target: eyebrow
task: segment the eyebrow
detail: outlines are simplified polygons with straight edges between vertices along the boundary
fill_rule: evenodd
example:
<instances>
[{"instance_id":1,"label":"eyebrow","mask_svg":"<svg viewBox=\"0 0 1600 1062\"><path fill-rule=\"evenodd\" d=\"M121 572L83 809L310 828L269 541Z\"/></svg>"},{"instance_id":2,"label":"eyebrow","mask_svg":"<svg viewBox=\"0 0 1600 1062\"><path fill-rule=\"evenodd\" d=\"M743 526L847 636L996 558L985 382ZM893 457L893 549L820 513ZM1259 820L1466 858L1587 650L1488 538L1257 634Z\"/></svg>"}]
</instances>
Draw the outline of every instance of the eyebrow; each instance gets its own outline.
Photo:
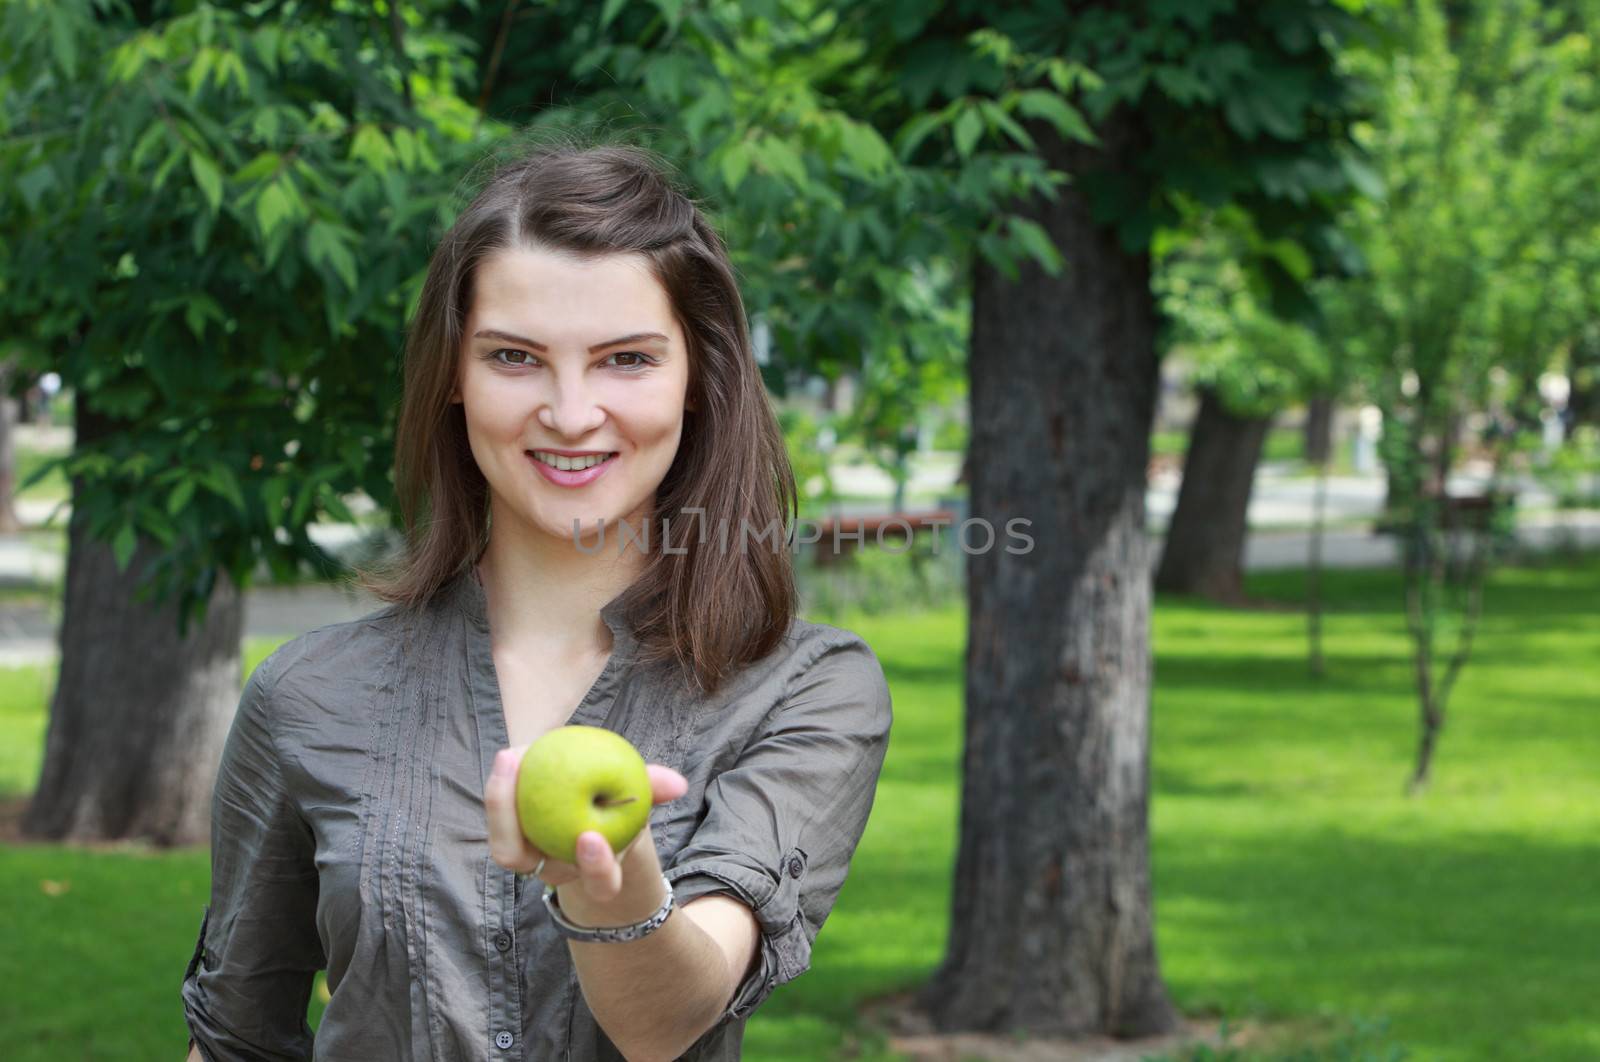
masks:
<instances>
[{"instance_id":1,"label":"eyebrow","mask_svg":"<svg viewBox=\"0 0 1600 1062\"><path fill-rule=\"evenodd\" d=\"M474 338L499 340L533 348L540 351L547 351L547 346L532 339L493 329L485 329L475 332ZM669 341L667 336L658 332L638 332L596 344L587 348L591 354L607 348L627 343L649 340Z\"/></svg>"}]
</instances>

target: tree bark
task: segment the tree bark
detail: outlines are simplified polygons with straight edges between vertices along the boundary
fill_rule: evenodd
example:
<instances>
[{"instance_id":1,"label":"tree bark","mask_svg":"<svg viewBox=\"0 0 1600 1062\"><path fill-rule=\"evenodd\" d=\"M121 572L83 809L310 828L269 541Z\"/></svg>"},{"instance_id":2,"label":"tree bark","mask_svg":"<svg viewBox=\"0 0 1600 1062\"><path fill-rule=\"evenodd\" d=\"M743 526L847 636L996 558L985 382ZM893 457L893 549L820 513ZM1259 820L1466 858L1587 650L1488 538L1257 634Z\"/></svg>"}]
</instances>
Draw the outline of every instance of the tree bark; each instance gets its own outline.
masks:
<instances>
[{"instance_id":1,"label":"tree bark","mask_svg":"<svg viewBox=\"0 0 1600 1062\"><path fill-rule=\"evenodd\" d=\"M1331 395L1314 395L1307 401L1303 438L1304 461L1313 466L1327 465L1332 456L1333 401Z\"/></svg>"},{"instance_id":2,"label":"tree bark","mask_svg":"<svg viewBox=\"0 0 1600 1062\"><path fill-rule=\"evenodd\" d=\"M1229 411L1213 388L1202 388L1200 405L1186 455L1177 505L1168 528L1155 586L1162 591L1203 595L1217 600L1236 601L1242 597L1243 555L1248 528L1248 509L1254 477L1272 417L1241 417Z\"/></svg>"},{"instance_id":3,"label":"tree bark","mask_svg":"<svg viewBox=\"0 0 1600 1062\"><path fill-rule=\"evenodd\" d=\"M22 824L26 836L67 841L146 839L160 846L208 841L211 796L223 742L237 706L242 683L240 645L243 623L243 599L226 572L219 576L203 624L191 625L188 638L179 639L176 602L156 607L133 598L139 572L161 551L159 544L142 537L126 571L118 573L110 546L89 537L80 481L73 483L59 677L52 703L41 780ZM86 442L114 430L114 424L87 408L81 394L76 400L77 438Z\"/></svg>"},{"instance_id":4,"label":"tree bark","mask_svg":"<svg viewBox=\"0 0 1600 1062\"><path fill-rule=\"evenodd\" d=\"M20 403L9 392L15 367L7 361L0 359L0 533L13 533L22 530L23 526L14 506L17 483L16 466L15 429L19 421Z\"/></svg>"},{"instance_id":5,"label":"tree bark","mask_svg":"<svg viewBox=\"0 0 1600 1062\"><path fill-rule=\"evenodd\" d=\"M1079 176L1094 166L1123 166L1139 149L1127 120L1114 116L1101 131L1105 153L1062 143L1048 127L1031 128L1049 165L1075 175L1055 203L1034 202L1018 211L1044 225L1070 264L1054 279L1028 262L1015 283L980 259L975 267L971 359L970 513L996 529L992 549L975 530L966 541L969 605L962 807L949 950L918 1002L942 1030L1026 1031L1033 1034L1138 1036L1169 1031L1179 1023L1158 970L1150 889L1148 821L1151 597L1144 497L1157 374L1148 253L1129 253L1092 219ZM1007 521L1027 517L1034 546L1007 537Z\"/></svg>"},{"instance_id":6,"label":"tree bark","mask_svg":"<svg viewBox=\"0 0 1600 1062\"><path fill-rule=\"evenodd\" d=\"M1573 344L1569 374L1571 389L1568 400L1570 415L1567 432L1581 424L1600 426L1600 326L1592 326Z\"/></svg>"}]
</instances>

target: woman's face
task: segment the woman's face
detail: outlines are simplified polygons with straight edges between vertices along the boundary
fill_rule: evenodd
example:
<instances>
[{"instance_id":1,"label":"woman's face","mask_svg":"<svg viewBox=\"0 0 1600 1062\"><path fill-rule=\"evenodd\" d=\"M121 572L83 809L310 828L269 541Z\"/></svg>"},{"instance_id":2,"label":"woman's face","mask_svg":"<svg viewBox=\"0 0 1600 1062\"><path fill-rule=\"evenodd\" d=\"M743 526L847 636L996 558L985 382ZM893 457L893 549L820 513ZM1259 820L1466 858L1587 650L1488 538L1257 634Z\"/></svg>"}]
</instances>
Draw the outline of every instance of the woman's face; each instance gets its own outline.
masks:
<instances>
[{"instance_id":1,"label":"woman's face","mask_svg":"<svg viewBox=\"0 0 1600 1062\"><path fill-rule=\"evenodd\" d=\"M653 512L655 493L678 452L688 384L688 349L667 295L641 255L620 253L585 260L541 249L518 248L490 256L478 264L452 401L463 402L470 449L489 485L494 525L511 520L532 532L572 540L575 518L587 538L605 518L609 537L624 517L638 531ZM557 454L574 451L598 456L557 460Z\"/></svg>"}]
</instances>

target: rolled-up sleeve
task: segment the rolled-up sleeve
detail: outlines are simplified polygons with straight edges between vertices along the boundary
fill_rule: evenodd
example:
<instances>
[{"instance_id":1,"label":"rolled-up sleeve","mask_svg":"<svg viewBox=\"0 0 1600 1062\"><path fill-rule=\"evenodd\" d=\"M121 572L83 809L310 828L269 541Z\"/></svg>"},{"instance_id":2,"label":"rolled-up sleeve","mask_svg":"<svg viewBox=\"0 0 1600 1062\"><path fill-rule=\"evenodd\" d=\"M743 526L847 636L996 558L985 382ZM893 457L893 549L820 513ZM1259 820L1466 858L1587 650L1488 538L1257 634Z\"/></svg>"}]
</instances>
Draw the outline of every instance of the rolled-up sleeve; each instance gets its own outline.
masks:
<instances>
[{"instance_id":1,"label":"rolled-up sleeve","mask_svg":"<svg viewBox=\"0 0 1600 1062\"><path fill-rule=\"evenodd\" d=\"M189 1034L208 1061L311 1059L314 1038L306 1018L315 972L325 965L315 920L318 892L313 835L288 796L282 760L272 737L272 699L282 651L258 666L246 685L224 746L212 800L210 898L182 985L182 998Z\"/></svg>"},{"instance_id":2,"label":"rolled-up sleeve","mask_svg":"<svg viewBox=\"0 0 1600 1062\"><path fill-rule=\"evenodd\" d=\"M819 646L789 684L735 763L707 782L704 819L665 872L679 905L715 891L730 894L752 907L760 927L757 965L739 986L720 1021L745 1018L778 987L809 969L812 946L842 887L853 854L865 829L887 747L892 717L890 692L879 661L865 643L854 636Z\"/></svg>"}]
</instances>

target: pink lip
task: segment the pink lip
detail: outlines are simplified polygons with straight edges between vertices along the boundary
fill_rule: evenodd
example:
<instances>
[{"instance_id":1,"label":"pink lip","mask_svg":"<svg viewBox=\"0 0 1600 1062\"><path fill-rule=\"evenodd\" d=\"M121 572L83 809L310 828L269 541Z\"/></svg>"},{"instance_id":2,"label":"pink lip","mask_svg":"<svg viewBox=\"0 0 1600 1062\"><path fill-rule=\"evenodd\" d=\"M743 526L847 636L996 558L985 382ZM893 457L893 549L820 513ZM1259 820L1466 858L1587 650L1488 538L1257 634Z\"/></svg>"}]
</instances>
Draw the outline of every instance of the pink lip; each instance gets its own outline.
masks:
<instances>
[{"instance_id":1,"label":"pink lip","mask_svg":"<svg viewBox=\"0 0 1600 1062\"><path fill-rule=\"evenodd\" d=\"M612 457L588 469L569 471L559 470L541 461L530 453L525 453L526 457L545 478L554 484L565 487L582 487L598 479L618 458Z\"/></svg>"}]
</instances>

